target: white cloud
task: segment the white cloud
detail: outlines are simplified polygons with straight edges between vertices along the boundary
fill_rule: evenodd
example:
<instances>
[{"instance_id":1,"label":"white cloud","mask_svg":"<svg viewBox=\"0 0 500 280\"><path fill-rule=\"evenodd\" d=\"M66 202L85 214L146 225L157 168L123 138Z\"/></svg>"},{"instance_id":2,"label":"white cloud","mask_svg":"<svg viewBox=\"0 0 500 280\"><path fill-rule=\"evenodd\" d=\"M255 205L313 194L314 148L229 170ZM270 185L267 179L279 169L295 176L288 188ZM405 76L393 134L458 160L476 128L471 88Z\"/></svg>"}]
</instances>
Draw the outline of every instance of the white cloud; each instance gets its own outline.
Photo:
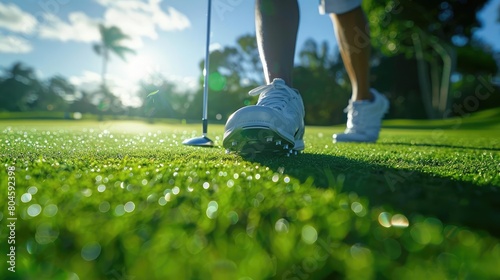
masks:
<instances>
[{"instance_id":1,"label":"white cloud","mask_svg":"<svg viewBox=\"0 0 500 280\"><path fill-rule=\"evenodd\" d=\"M70 41L91 42L100 40L100 35L98 29L98 20L90 18L84 12L73 12L68 15L69 22L65 22L59 18L52 14L44 14L44 22L39 28L39 36L48 39L54 39L62 41Z\"/></svg>"},{"instance_id":2,"label":"white cloud","mask_svg":"<svg viewBox=\"0 0 500 280\"><path fill-rule=\"evenodd\" d=\"M221 51L223 50L223 46L219 43L218 42L214 42L209 45L209 50L210 52L217 51Z\"/></svg>"},{"instance_id":3,"label":"white cloud","mask_svg":"<svg viewBox=\"0 0 500 280\"><path fill-rule=\"evenodd\" d=\"M0 34L0 53L27 53L31 51L32 47L31 43L27 40L21 37L14 35L6 35Z\"/></svg>"},{"instance_id":4,"label":"white cloud","mask_svg":"<svg viewBox=\"0 0 500 280\"><path fill-rule=\"evenodd\" d=\"M158 6L153 6L153 17L156 22L161 29L165 31L180 30L186 29L186 28L190 27L190 21L186 16L175 9L171 7L168 7L167 12L168 13L164 13Z\"/></svg>"},{"instance_id":5,"label":"white cloud","mask_svg":"<svg viewBox=\"0 0 500 280\"><path fill-rule=\"evenodd\" d=\"M142 46L142 38L158 39L157 29L165 31L183 30L190 27L190 21L184 14L171 7L167 7L166 13L160 5L162 0L151 0L147 1L137 0L125 0L121 1L103 0L96 0L97 3L107 8L104 17L104 21L106 25L113 25L119 27L123 32L131 37L132 44L136 47Z\"/></svg>"},{"instance_id":6,"label":"white cloud","mask_svg":"<svg viewBox=\"0 0 500 280\"><path fill-rule=\"evenodd\" d=\"M0 3L0 27L10 31L25 34L31 34L35 29L37 22L36 18L30 14L21 10L19 7L14 4L4 4Z\"/></svg>"}]
</instances>

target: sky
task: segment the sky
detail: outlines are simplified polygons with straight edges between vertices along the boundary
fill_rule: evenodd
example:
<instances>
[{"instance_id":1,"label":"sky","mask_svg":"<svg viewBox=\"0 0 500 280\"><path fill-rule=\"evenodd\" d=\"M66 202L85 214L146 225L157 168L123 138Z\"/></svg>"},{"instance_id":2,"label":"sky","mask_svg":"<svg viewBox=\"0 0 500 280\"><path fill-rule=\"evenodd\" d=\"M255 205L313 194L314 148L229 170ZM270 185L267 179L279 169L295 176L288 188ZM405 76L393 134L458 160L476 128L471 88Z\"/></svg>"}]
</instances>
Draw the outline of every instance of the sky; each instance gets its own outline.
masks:
<instances>
[{"instance_id":1,"label":"sky","mask_svg":"<svg viewBox=\"0 0 500 280\"><path fill-rule=\"evenodd\" d=\"M100 77L102 59L93 52L92 45L99 41L98 23L117 26L131 37L126 44L136 50L136 55L128 56L126 63L116 57L112 58L108 70L108 80L114 92L119 92L125 105L138 106L141 102L135 94L138 81L153 72L159 72L172 81L186 88L195 88L200 75L199 62L204 60L206 33L207 0L26 0L22 1L0 0L0 68L10 67L15 61L21 61L36 69L38 76L43 79L56 75L62 75L82 89L91 89L97 87ZM212 0L211 48L215 49L228 45L234 45L236 38L244 34L255 34L253 0ZM327 41L333 49L336 45L332 25L328 17L319 15L317 5L319 1L299 0L301 11L301 21L297 42L298 50L307 39L312 38L318 42ZM475 34L493 45L496 50L500 51L500 25L496 21L500 0L492 0L478 16L485 26Z\"/></svg>"}]
</instances>

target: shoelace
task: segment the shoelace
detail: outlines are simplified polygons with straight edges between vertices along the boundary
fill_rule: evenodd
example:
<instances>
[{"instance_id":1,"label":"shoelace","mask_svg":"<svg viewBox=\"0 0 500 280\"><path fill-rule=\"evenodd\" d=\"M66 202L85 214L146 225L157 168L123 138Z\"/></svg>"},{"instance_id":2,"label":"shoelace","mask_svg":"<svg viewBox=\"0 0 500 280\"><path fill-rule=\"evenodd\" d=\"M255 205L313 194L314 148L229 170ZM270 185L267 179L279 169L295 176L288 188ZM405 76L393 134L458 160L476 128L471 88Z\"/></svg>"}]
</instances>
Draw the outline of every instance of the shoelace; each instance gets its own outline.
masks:
<instances>
[{"instance_id":1,"label":"shoelace","mask_svg":"<svg viewBox=\"0 0 500 280\"><path fill-rule=\"evenodd\" d=\"M266 85L263 85L251 90L248 94L252 96L260 95L258 100L257 105L269 107L279 110L283 110L290 101L295 97L294 94L296 93L291 93L289 88L285 85L277 84L270 84Z\"/></svg>"}]
</instances>

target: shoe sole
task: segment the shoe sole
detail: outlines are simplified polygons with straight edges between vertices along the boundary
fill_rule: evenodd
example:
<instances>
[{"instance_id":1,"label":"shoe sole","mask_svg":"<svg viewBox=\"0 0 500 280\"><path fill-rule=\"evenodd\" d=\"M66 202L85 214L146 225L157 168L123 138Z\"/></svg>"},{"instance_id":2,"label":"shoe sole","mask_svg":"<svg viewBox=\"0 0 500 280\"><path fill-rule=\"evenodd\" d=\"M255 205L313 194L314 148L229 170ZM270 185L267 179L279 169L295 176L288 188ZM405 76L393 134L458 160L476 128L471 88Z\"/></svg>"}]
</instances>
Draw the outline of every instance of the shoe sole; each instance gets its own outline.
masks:
<instances>
[{"instance_id":1,"label":"shoe sole","mask_svg":"<svg viewBox=\"0 0 500 280\"><path fill-rule=\"evenodd\" d=\"M294 149L295 143L289 140L278 132L268 127L258 126L253 126L251 127L237 128L230 133L223 141L223 145L228 153L234 152L246 156L251 156L259 154L267 154L296 155L299 151Z\"/></svg>"}]
</instances>

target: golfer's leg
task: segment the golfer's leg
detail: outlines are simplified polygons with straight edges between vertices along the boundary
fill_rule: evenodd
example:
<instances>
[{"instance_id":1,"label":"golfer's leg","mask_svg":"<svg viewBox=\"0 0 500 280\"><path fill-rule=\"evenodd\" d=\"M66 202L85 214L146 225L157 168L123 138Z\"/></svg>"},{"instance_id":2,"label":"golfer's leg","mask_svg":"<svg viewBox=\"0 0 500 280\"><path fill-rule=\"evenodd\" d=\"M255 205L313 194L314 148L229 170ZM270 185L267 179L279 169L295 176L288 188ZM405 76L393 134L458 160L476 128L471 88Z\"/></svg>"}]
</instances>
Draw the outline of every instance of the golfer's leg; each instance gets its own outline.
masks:
<instances>
[{"instance_id":1,"label":"golfer's leg","mask_svg":"<svg viewBox=\"0 0 500 280\"><path fill-rule=\"evenodd\" d=\"M352 10L342 14L330 13L330 16L335 26L335 32L339 46L341 55L352 86L352 95L351 100L355 101L362 100L368 100L372 98L370 91L370 68L369 64L371 49L369 29L365 15L360 6Z\"/></svg>"},{"instance_id":2,"label":"golfer's leg","mask_svg":"<svg viewBox=\"0 0 500 280\"><path fill-rule=\"evenodd\" d=\"M352 86L352 97L347 108L347 127L344 133L333 134L333 142L373 142L377 141L381 127L381 121L389 106L389 102L386 97L379 93L374 89L370 89L370 67L369 63L371 46L370 41L370 36L366 18L361 8L361 0L321 0L320 8L323 8L323 13L329 14L335 26L335 31L340 50L340 52Z\"/></svg>"},{"instance_id":3,"label":"golfer's leg","mask_svg":"<svg viewBox=\"0 0 500 280\"><path fill-rule=\"evenodd\" d=\"M229 152L233 151L244 154L271 153L280 153L293 154L304 149L304 106L300 95L297 90L291 88L295 49L299 20L299 9L297 0L256 0L255 5L256 32L257 42L267 84L250 91L250 95L260 95L257 105L243 107L231 115L226 122L223 145Z\"/></svg>"},{"instance_id":4,"label":"golfer's leg","mask_svg":"<svg viewBox=\"0 0 500 280\"><path fill-rule=\"evenodd\" d=\"M292 86L292 74L294 59L296 40L299 22L299 9L297 0L256 0L255 10L257 41L265 76L267 83L271 83L275 78L280 78L284 80L287 85Z\"/></svg>"}]
</instances>

